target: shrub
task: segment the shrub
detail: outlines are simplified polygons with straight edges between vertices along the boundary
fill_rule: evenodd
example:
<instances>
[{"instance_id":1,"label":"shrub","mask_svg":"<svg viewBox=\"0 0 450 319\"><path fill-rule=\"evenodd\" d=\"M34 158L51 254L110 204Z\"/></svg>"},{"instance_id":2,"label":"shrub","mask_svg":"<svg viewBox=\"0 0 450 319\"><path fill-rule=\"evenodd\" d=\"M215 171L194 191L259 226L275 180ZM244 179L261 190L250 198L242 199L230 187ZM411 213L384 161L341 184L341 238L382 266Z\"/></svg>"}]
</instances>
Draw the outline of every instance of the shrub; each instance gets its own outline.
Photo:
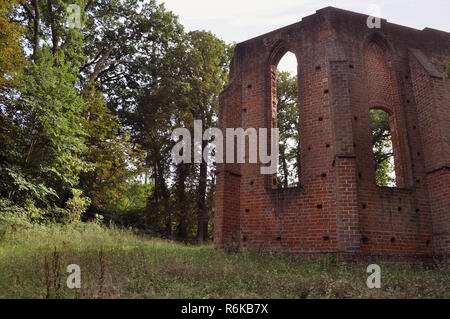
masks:
<instances>
[{"instance_id":1,"label":"shrub","mask_svg":"<svg viewBox=\"0 0 450 319\"><path fill-rule=\"evenodd\" d=\"M83 213L87 210L90 205L91 201L88 197L82 196L83 193L82 190L76 189L72 189L72 198L68 199L66 203L66 208L61 208L56 206L52 208L49 212L54 221L58 223L67 224L75 223L81 221L81 217Z\"/></svg>"},{"instance_id":2,"label":"shrub","mask_svg":"<svg viewBox=\"0 0 450 319\"><path fill-rule=\"evenodd\" d=\"M0 224L4 227L10 226L14 227L19 227L26 228L30 227L33 223L42 221L45 211L36 207L35 206L33 201L29 200L25 203L24 207L18 206L13 202L9 200L4 198L0 198Z\"/></svg>"}]
</instances>

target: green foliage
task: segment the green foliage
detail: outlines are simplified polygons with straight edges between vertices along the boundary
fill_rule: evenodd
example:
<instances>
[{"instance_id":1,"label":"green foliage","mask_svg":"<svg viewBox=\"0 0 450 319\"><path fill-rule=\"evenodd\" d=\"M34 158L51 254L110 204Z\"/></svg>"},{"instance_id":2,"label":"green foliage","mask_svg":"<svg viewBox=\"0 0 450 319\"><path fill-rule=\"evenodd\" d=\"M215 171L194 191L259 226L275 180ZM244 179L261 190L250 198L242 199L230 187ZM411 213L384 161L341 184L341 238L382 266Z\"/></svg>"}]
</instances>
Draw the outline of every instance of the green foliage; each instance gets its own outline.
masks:
<instances>
[{"instance_id":1,"label":"green foliage","mask_svg":"<svg viewBox=\"0 0 450 319\"><path fill-rule=\"evenodd\" d=\"M24 57L23 49L19 41L23 34L23 27L18 23L12 21L11 17L17 9L19 4L19 0L0 0L0 99L3 100L3 95L6 88L14 87L17 83L17 80L21 74L23 69L26 65L26 61Z\"/></svg>"},{"instance_id":2,"label":"green foliage","mask_svg":"<svg viewBox=\"0 0 450 319\"><path fill-rule=\"evenodd\" d=\"M83 196L82 197L83 191L78 189L72 189L72 197L66 203L68 213L64 215L64 222L67 223L80 222L82 214L86 211L89 206L91 202L90 198Z\"/></svg>"},{"instance_id":3,"label":"green foliage","mask_svg":"<svg viewBox=\"0 0 450 319\"><path fill-rule=\"evenodd\" d=\"M8 197L11 198L13 197L15 191L20 193L22 192L31 195L31 198L39 199L44 202L47 202L48 195L51 195L57 198L58 196L53 188L46 187L44 183L39 183L39 181L34 181L32 177L24 174L21 167L14 165L10 167L0 167L0 173L5 179L0 182L4 190L9 186L12 187Z\"/></svg>"},{"instance_id":4,"label":"green foliage","mask_svg":"<svg viewBox=\"0 0 450 319\"><path fill-rule=\"evenodd\" d=\"M23 49L19 41L23 34L23 29L20 24L12 21L11 16L17 11L18 5L18 0L0 0L0 164L2 158L7 153L9 146L13 141L14 137L14 126L10 119L4 113L5 107L11 104L14 92L24 68L27 64L24 56Z\"/></svg>"},{"instance_id":5,"label":"green foliage","mask_svg":"<svg viewBox=\"0 0 450 319\"><path fill-rule=\"evenodd\" d=\"M192 131L193 119L202 121L203 131L207 128L217 126L218 104L219 95L228 79L228 66L231 61L231 47L208 31L195 31L187 34L179 46L175 48L174 55L177 61L174 65L179 65L180 76L188 89L186 93L182 94L178 104L185 113L180 112L177 120L182 123ZM208 164L204 162L192 168L198 171L198 185L196 189L197 240L200 242L208 239L208 224L211 217L212 208L208 199L214 195L214 179L208 179ZM185 218L178 225L178 233L181 238L188 232L188 224L186 206L180 202L177 208L179 218ZM179 189L185 187L180 183L185 183L184 179L188 177L187 168L177 167L177 172L182 173L182 178L177 179L178 185L176 193L179 200L189 202L185 193ZM212 146L210 141L202 141L202 150Z\"/></svg>"},{"instance_id":6,"label":"green foliage","mask_svg":"<svg viewBox=\"0 0 450 319\"><path fill-rule=\"evenodd\" d=\"M199 31L185 33L176 16L153 0L98 0L26 0L10 4L0 1L0 23L6 32L0 32L0 66L7 76L18 75L2 96L0 107L0 198L9 200L20 208L39 210L45 220L68 223L78 220L82 212L86 211L83 220L111 211L127 224L135 225L171 237L174 232L178 239L192 239L198 230L201 238L207 238L209 221L213 210L214 188L213 168L204 164L175 166L171 161L170 152L174 143L170 134L175 127L183 126L192 129L193 119L201 119L207 127L216 126L218 107L218 96L227 80L228 69L234 47L226 44L209 32ZM68 26L68 7L71 3L81 7L81 26L73 28ZM144 183L136 182L144 174L153 181ZM206 141L202 147L211 147L212 141ZM23 29L11 19L22 22ZM33 207L25 207L25 203L33 203ZM9 59L14 52L17 60ZM24 60L21 46L27 54Z\"/></svg>"},{"instance_id":7,"label":"green foliage","mask_svg":"<svg viewBox=\"0 0 450 319\"><path fill-rule=\"evenodd\" d=\"M14 18L23 20L25 34L23 44L32 53L27 57L29 66L26 70L22 70L25 64L12 60L16 68L10 72L23 75L15 86L11 86L8 95L3 95L0 111L0 198L5 198L25 208L23 203L30 202L48 219L66 223L79 220L80 214L88 208L90 201L96 209L104 207L123 194L128 179L140 172L137 162L141 161L140 149L132 144L130 134L122 130L117 118L108 109L101 93L88 81L83 88L80 79L85 80L80 72L91 54L97 56L105 48L90 45L99 37L92 37L92 24L87 24L87 13L82 9L94 6L94 11L105 9L109 13L110 25L121 25L123 22L113 19L121 12L114 9L127 4L114 1L95 2L82 0L68 1L52 0L20 1L20 8L14 8L1 2L0 22L10 34L11 40L0 41L0 45L5 45L8 49L1 52L9 55L14 51L20 57L15 40L22 30L5 18L14 13ZM80 5L82 28L69 28L67 24L67 7L72 4ZM98 49L85 56L85 48ZM82 197L81 190L91 199ZM90 18L97 21L105 16ZM0 40L8 35L1 33ZM135 11L139 7L135 1ZM2 70L7 68L0 63Z\"/></svg>"},{"instance_id":8,"label":"green foliage","mask_svg":"<svg viewBox=\"0 0 450 319\"><path fill-rule=\"evenodd\" d=\"M390 131L389 116L384 110L374 109L370 111L372 139L373 150L375 163L377 185L382 186L395 186L395 171L393 161L393 149Z\"/></svg>"},{"instance_id":9,"label":"green foliage","mask_svg":"<svg viewBox=\"0 0 450 319\"><path fill-rule=\"evenodd\" d=\"M147 205L147 201L150 195L152 194L154 186L153 183L143 183L138 180L132 180L127 183L125 192L119 197L115 197L108 207L105 208L109 211L123 211L125 212L130 211L143 210Z\"/></svg>"},{"instance_id":10,"label":"green foliage","mask_svg":"<svg viewBox=\"0 0 450 319\"><path fill-rule=\"evenodd\" d=\"M68 224L80 222L82 215L90 205L90 200L88 197L82 196L82 191L78 189L72 189L72 197L67 200L66 204L66 208L63 208L50 204L43 208L38 208L34 202L30 199L20 205L4 198L0 198L0 225L7 226L31 228L35 224L50 224L53 222L64 224Z\"/></svg>"},{"instance_id":11,"label":"green foliage","mask_svg":"<svg viewBox=\"0 0 450 319\"><path fill-rule=\"evenodd\" d=\"M38 63L33 63L21 80L23 84L23 88L15 105L6 109L6 114L15 128L14 145L9 145L9 152L4 155L4 160L1 166L3 185L2 189L7 198L17 202L29 197L35 201L46 203L50 199L54 201L57 197L56 193L66 190L77 184L79 171L88 170L88 165L75 155L85 150L83 140L84 132L80 122L80 117L83 110L83 100L79 97L73 84L76 79L76 75L70 63L60 60L60 65L54 65L52 56L48 50L44 50Z\"/></svg>"},{"instance_id":12,"label":"green foliage","mask_svg":"<svg viewBox=\"0 0 450 319\"><path fill-rule=\"evenodd\" d=\"M81 172L80 177L80 186L91 199L94 207L101 210L109 208L115 203L126 200L126 193L128 189L128 181L141 172L140 162L142 161L143 154L138 147L132 144L129 132L121 132L118 118L111 113L107 106L102 93L96 89L92 83L88 83L83 90L82 95L85 105L82 122L86 134L85 145L88 147L81 157L94 168L93 170Z\"/></svg>"},{"instance_id":13,"label":"green foliage","mask_svg":"<svg viewBox=\"0 0 450 319\"><path fill-rule=\"evenodd\" d=\"M131 126L135 143L140 144L145 152L145 166L155 185L153 191L147 199L146 222L149 228L168 237L190 238L194 228L199 228L197 224L202 224L201 229L205 228L205 221L208 222L212 208L210 199L214 190L213 181L208 175L206 164L196 165L187 164L176 166L171 162L171 150L174 144L171 136L172 130L178 127L185 127L193 131L193 119L202 120L204 127L214 126L217 118L218 97L227 79L227 71L230 55L230 47L209 32L198 31L187 34L180 33L173 37L171 45L160 44L161 56L154 56L154 52L147 45L142 53L147 57L127 63L127 67L135 71L127 77L127 81L117 85L127 86L120 90L129 92L127 103L119 103L114 99L109 101L109 105L120 105L119 113L121 121ZM171 188L168 183L172 178L176 184ZM210 141L206 141L202 147L210 146Z\"/></svg>"},{"instance_id":14,"label":"green foliage","mask_svg":"<svg viewBox=\"0 0 450 319\"><path fill-rule=\"evenodd\" d=\"M279 148L278 179L278 183L280 187L296 186L299 182L300 170L299 121L298 86L296 76L291 76L289 72L279 72L277 75L277 126L279 130L279 140L280 144Z\"/></svg>"},{"instance_id":15,"label":"green foliage","mask_svg":"<svg viewBox=\"0 0 450 319\"><path fill-rule=\"evenodd\" d=\"M42 219L43 212L35 207L33 202L29 201L25 203L24 207L19 206L11 201L6 199L0 198L0 226L4 231L8 227L14 227L12 228L23 227L31 227L34 222L43 220Z\"/></svg>"}]
</instances>

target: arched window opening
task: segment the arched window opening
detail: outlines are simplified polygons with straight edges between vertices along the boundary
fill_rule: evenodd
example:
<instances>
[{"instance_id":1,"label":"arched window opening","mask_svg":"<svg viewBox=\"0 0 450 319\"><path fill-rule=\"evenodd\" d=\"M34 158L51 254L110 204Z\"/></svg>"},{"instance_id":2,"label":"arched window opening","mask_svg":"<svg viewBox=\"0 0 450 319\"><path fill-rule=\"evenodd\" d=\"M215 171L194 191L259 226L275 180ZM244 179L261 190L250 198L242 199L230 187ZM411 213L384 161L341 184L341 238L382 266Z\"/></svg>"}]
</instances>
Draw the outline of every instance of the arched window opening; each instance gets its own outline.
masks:
<instances>
[{"instance_id":1,"label":"arched window opening","mask_svg":"<svg viewBox=\"0 0 450 319\"><path fill-rule=\"evenodd\" d=\"M276 125L279 131L279 148L277 172L277 184L278 188L286 188L298 186L300 173L300 156L299 133L299 113L298 90L297 67L297 60L295 55L291 52L287 52L280 61L276 69Z\"/></svg>"},{"instance_id":2,"label":"arched window opening","mask_svg":"<svg viewBox=\"0 0 450 319\"><path fill-rule=\"evenodd\" d=\"M380 186L396 187L396 179L394 155L394 151L391 133L392 119L386 111L379 109L370 109L370 116L372 139L372 148L374 156L375 168L375 176L377 185Z\"/></svg>"}]
</instances>

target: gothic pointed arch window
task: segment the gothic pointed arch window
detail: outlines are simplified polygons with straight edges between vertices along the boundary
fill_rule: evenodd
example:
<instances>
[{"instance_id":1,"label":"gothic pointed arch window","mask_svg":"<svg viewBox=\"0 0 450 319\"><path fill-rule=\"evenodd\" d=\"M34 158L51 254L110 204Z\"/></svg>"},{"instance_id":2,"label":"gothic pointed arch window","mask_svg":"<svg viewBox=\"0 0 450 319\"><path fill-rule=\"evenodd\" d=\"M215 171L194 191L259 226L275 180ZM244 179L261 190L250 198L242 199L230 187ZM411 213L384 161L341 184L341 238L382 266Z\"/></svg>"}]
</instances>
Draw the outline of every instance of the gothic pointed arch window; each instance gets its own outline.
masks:
<instances>
[{"instance_id":1,"label":"gothic pointed arch window","mask_svg":"<svg viewBox=\"0 0 450 319\"><path fill-rule=\"evenodd\" d=\"M398 98L398 89L392 66L393 62L390 54L391 50L389 45L383 37L376 33L367 42L364 49L364 69L367 87L368 101L368 110L369 114L373 156L375 172L375 181L378 186L399 187L404 187L403 174L404 164L401 158L399 133L397 123L400 115L398 111L400 102Z\"/></svg>"},{"instance_id":2,"label":"gothic pointed arch window","mask_svg":"<svg viewBox=\"0 0 450 319\"><path fill-rule=\"evenodd\" d=\"M299 186L300 166L300 156L299 133L300 129L299 124L298 73L298 66L296 54L286 48L282 48L273 59L271 67L271 79L272 127L278 128L279 134L279 149L277 170L277 174L273 178L273 187L278 188L289 188Z\"/></svg>"}]
</instances>

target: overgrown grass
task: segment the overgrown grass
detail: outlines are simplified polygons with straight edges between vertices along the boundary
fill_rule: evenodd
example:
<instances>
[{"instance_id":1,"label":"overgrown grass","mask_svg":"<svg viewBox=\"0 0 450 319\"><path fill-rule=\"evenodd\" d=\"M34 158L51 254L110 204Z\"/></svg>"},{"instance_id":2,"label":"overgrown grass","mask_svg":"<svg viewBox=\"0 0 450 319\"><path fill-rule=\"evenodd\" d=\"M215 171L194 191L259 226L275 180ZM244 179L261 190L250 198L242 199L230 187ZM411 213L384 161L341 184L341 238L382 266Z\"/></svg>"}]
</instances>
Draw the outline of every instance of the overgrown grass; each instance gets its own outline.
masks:
<instances>
[{"instance_id":1,"label":"overgrown grass","mask_svg":"<svg viewBox=\"0 0 450 319\"><path fill-rule=\"evenodd\" d=\"M449 298L450 277L448 269L419 270L403 266L382 266L382 289L368 289L366 285L367 274L364 266L341 266L331 257L315 261L307 261L295 256L256 252L227 253L215 250L211 245L199 246L186 246L156 239L147 239L134 235L131 231L105 227L91 223L72 226L34 227L30 229L16 230L9 228L0 239L0 298L432 298ZM70 264L78 264L81 269L81 289L68 289L66 285L67 276L66 267Z\"/></svg>"}]
</instances>

